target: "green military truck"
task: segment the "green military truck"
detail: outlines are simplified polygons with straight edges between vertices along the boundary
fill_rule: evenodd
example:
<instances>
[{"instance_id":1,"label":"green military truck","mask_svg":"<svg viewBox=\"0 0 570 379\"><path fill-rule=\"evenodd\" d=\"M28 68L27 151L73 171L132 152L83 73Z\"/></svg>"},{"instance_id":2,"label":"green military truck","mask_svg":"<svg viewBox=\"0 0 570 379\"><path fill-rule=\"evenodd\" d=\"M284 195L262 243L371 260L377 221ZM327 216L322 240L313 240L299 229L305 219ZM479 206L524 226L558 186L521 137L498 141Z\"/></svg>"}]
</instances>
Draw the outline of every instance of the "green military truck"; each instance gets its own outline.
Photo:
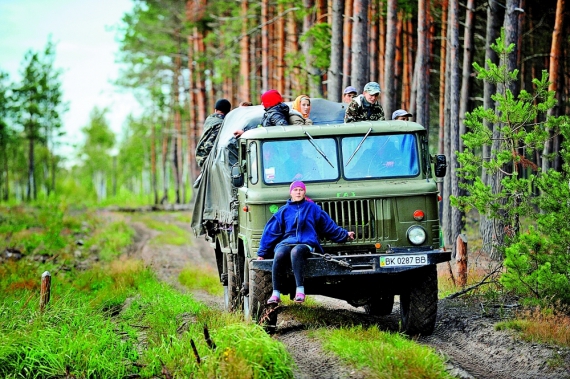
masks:
<instances>
[{"instance_id":1,"label":"green military truck","mask_svg":"<svg viewBox=\"0 0 570 379\"><path fill-rule=\"evenodd\" d=\"M429 156L427 130L417 123L401 121L381 121L343 124L345 105L321 99L312 99L311 117L315 125L258 127L264 112L261 106L237 108L227 115L216 143L208 159L197 190L192 226L197 235L205 235L213 246L224 291L226 310L243 312L245 317L257 320L263 315L272 290L271 273L272 259L256 260L256 254L265 223L289 197L289 185L294 180L302 180L307 186L307 196L323 208L339 226L356 233L355 240L343 243L321 240L324 252L308 259L305 272L305 289L307 294L317 294L344 300L354 307L362 307L372 315L386 315L392 312L395 295L399 295L402 330L411 335L432 333L436 322L438 293L436 264L450 260L450 253L440 249L440 231L438 207L438 193L435 178L445 176L446 164L444 155ZM293 297L295 293L294 277L291 271L288 289L281 293ZM233 136L234 131L248 129L237 141ZM276 325L276 316L265 318L270 327Z\"/></svg>"}]
</instances>

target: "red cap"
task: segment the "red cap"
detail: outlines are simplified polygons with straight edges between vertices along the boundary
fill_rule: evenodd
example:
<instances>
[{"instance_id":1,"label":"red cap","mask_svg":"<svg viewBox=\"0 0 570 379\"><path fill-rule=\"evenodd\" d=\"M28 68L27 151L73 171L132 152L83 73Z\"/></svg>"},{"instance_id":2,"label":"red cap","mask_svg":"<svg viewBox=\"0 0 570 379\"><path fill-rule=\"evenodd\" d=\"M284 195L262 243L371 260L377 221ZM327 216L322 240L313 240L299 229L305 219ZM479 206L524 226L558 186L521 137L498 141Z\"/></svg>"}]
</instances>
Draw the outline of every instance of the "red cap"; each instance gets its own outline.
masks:
<instances>
[{"instance_id":1,"label":"red cap","mask_svg":"<svg viewBox=\"0 0 570 379\"><path fill-rule=\"evenodd\" d=\"M267 109L270 108L284 101L281 95L277 90L273 89L272 89L263 93L261 97L262 104L266 110Z\"/></svg>"}]
</instances>

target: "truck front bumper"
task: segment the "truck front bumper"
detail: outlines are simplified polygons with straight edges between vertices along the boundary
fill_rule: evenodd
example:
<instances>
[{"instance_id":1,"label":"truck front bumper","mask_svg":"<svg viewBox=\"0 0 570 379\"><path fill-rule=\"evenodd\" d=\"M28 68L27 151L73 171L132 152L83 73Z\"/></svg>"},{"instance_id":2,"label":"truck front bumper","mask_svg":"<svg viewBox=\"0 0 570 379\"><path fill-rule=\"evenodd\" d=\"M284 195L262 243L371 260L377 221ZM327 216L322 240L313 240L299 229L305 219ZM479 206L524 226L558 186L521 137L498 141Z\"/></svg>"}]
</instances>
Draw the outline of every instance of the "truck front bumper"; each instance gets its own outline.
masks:
<instances>
[{"instance_id":1,"label":"truck front bumper","mask_svg":"<svg viewBox=\"0 0 570 379\"><path fill-rule=\"evenodd\" d=\"M429 250L425 251L385 254L343 255L326 255L323 257L313 257L307 259L305 267L305 278L360 275L373 274L393 274L411 270L423 266L437 264L451 260L451 252L438 250ZM263 271L272 271L273 259L265 259L263 260L254 260L250 262L250 268Z\"/></svg>"}]
</instances>

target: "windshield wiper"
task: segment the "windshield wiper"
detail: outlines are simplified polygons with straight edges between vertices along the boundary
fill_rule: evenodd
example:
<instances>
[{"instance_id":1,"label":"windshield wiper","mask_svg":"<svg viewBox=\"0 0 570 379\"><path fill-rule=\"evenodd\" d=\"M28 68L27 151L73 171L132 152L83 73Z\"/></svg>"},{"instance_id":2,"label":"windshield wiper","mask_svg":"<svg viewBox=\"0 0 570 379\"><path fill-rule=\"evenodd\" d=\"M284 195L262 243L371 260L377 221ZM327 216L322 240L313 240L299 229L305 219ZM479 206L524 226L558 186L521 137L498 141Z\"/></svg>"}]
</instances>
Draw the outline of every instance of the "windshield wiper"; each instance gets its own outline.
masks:
<instances>
[{"instance_id":1,"label":"windshield wiper","mask_svg":"<svg viewBox=\"0 0 570 379\"><path fill-rule=\"evenodd\" d=\"M357 146L355 150L350 157L347 162L345 166L346 168L351 161L362 145L367 138L370 133L371 133L372 129L371 127Z\"/></svg>"},{"instance_id":2,"label":"windshield wiper","mask_svg":"<svg viewBox=\"0 0 570 379\"><path fill-rule=\"evenodd\" d=\"M335 168L334 166L329 160L325 154L315 143L313 138L308 132L304 131L304 133L309 139L309 141L317 151L329 164L333 169Z\"/></svg>"}]
</instances>

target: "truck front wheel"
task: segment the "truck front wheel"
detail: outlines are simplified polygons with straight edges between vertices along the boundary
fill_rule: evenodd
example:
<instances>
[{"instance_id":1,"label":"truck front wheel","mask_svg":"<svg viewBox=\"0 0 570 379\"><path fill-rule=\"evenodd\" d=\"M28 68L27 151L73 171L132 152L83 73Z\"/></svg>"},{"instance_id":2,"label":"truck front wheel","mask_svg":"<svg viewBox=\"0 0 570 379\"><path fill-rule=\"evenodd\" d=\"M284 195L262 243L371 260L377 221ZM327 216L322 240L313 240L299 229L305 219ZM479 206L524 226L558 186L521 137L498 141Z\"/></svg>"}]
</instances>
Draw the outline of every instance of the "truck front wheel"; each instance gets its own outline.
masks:
<instances>
[{"instance_id":1,"label":"truck front wheel","mask_svg":"<svg viewBox=\"0 0 570 379\"><path fill-rule=\"evenodd\" d=\"M249 270L249 295L247 298L249 305L244 307L244 312L246 319L250 319L254 321L263 323L267 331L271 332L275 327L277 320L277 313L268 308L266 303L272 292L272 276L271 272L252 269Z\"/></svg>"},{"instance_id":2,"label":"truck front wheel","mask_svg":"<svg viewBox=\"0 0 570 379\"><path fill-rule=\"evenodd\" d=\"M434 329L436 321L438 297L437 272L436 265L430 265L414 270L409 273L410 285L400 296L400 306L401 320L403 331L410 336L415 335L431 335Z\"/></svg>"}]
</instances>

